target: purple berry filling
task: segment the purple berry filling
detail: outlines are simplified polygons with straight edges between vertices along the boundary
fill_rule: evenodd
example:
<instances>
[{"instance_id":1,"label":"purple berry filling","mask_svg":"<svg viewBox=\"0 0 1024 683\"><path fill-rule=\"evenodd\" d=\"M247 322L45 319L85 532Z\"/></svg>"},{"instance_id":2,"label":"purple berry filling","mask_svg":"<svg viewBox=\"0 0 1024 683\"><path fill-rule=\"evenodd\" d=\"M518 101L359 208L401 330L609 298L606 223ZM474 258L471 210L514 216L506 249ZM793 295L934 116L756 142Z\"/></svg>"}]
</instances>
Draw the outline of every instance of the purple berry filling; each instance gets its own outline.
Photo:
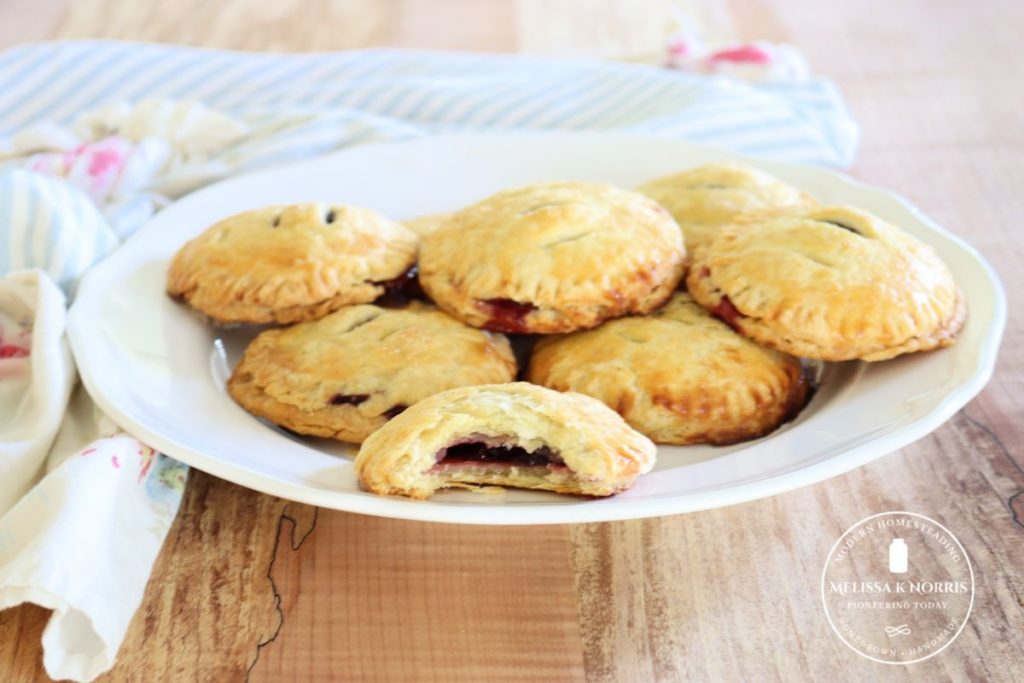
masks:
<instances>
[{"instance_id":1,"label":"purple berry filling","mask_svg":"<svg viewBox=\"0 0 1024 683\"><path fill-rule=\"evenodd\" d=\"M529 314L538 308L531 303L527 302L518 302L510 299L497 298L479 301L479 303L488 313L490 318L485 326L488 330L511 333L520 333L528 331L524 320Z\"/></svg>"},{"instance_id":2,"label":"purple berry filling","mask_svg":"<svg viewBox=\"0 0 1024 683\"><path fill-rule=\"evenodd\" d=\"M374 304L385 307L402 307L412 300L426 300L426 296L418 280L418 267L414 265L401 275L393 279L382 281L373 281L372 284L382 286L385 291L375 300Z\"/></svg>"},{"instance_id":3,"label":"purple berry filling","mask_svg":"<svg viewBox=\"0 0 1024 683\"><path fill-rule=\"evenodd\" d=\"M564 467L564 462L555 451L546 446L530 451L509 441L505 438L488 437L483 435L473 435L450 445L440 450L435 457L438 465L457 465L471 463L488 463L526 467L543 466Z\"/></svg>"},{"instance_id":4,"label":"purple berry filling","mask_svg":"<svg viewBox=\"0 0 1024 683\"><path fill-rule=\"evenodd\" d=\"M369 399L369 395L350 395L336 394L328 401L332 405L359 405Z\"/></svg>"}]
</instances>

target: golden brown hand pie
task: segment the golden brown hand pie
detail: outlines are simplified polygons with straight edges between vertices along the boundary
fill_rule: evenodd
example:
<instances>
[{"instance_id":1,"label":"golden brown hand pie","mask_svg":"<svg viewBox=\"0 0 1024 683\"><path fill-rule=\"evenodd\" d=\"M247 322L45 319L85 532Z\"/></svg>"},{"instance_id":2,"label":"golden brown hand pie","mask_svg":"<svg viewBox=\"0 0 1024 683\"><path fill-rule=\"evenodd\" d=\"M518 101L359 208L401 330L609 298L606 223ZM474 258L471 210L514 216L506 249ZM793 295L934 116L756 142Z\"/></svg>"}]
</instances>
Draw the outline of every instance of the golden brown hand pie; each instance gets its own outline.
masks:
<instances>
[{"instance_id":1,"label":"golden brown hand pie","mask_svg":"<svg viewBox=\"0 0 1024 683\"><path fill-rule=\"evenodd\" d=\"M182 300L217 321L227 323L290 323L316 319L347 305L373 302L414 265L419 237L406 228L370 210L356 207L310 203L288 206L275 206L243 213L222 220L185 245L173 258L168 275L168 294Z\"/></svg>"},{"instance_id":2,"label":"golden brown hand pie","mask_svg":"<svg viewBox=\"0 0 1024 683\"><path fill-rule=\"evenodd\" d=\"M386 309L371 305L350 306L319 320L261 333L249 346L227 385L230 393L247 411L296 432L358 443L405 408L434 393L461 386L513 381L517 366L505 336L471 328L431 306L412 304L406 310Z\"/></svg>"},{"instance_id":3,"label":"golden brown hand pie","mask_svg":"<svg viewBox=\"0 0 1024 683\"><path fill-rule=\"evenodd\" d=\"M552 182L504 191L452 215L443 226L423 237L420 260L420 283L436 304L469 324L499 331L526 333L552 333L592 327L609 318L650 311L667 299L682 277L684 253L680 231L665 209L645 196L604 184L575 182Z\"/></svg>"},{"instance_id":4,"label":"golden brown hand pie","mask_svg":"<svg viewBox=\"0 0 1024 683\"><path fill-rule=\"evenodd\" d=\"M742 337L707 312L686 293L677 293L666 306L646 317L626 317L607 322L596 329L541 339L534 348L527 379L560 391L574 391L597 398L623 416L630 425L658 443L681 444L709 443L727 444L766 435L803 407L809 386L798 359L758 345Z\"/></svg>"},{"instance_id":5,"label":"golden brown hand pie","mask_svg":"<svg viewBox=\"0 0 1024 683\"><path fill-rule=\"evenodd\" d=\"M761 219L750 218L725 229L708 247L696 253L687 283L694 298L744 335L766 345L794 355L833 361L856 359L875 361L952 344L966 317L965 304L948 268L929 246L876 217L854 208L833 206Z\"/></svg>"},{"instance_id":6,"label":"golden brown hand pie","mask_svg":"<svg viewBox=\"0 0 1024 683\"><path fill-rule=\"evenodd\" d=\"M746 213L776 210L810 208L816 203L811 196L762 171L741 164L721 163L700 166L683 172L655 179L639 187L638 191L656 200L668 209L683 230L687 252L692 259L694 252L714 239L723 225L730 223L735 216Z\"/></svg>"},{"instance_id":7,"label":"golden brown hand pie","mask_svg":"<svg viewBox=\"0 0 1024 683\"><path fill-rule=\"evenodd\" d=\"M415 404L364 441L355 463L362 488L376 493L425 499L441 488L495 485L594 496L608 496L630 487L638 476L649 471L654 465L657 449L646 437L630 428L618 415L597 400L578 394L560 393L524 382L499 385L466 387L437 394Z\"/></svg>"}]
</instances>

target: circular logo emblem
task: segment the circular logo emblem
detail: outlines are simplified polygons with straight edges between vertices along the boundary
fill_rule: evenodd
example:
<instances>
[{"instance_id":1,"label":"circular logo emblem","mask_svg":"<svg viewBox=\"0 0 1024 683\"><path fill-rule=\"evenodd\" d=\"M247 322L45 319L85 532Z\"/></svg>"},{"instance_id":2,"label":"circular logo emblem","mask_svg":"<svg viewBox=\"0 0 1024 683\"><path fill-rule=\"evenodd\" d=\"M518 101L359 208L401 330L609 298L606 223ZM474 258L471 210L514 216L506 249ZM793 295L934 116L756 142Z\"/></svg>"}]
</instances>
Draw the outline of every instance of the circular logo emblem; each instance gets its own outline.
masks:
<instances>
[{"instance_id":1,"label":"circular logo emblem","mask_svg":"<svg viewBox=\"0 0 1024 683\"><path fill-rule=\"evenodd\" d=\"M847 646L867 658L880 663L905 664L921 661L939 653L957 637L967 622L974 601L974 577L969 558L960 542L941 524L925 516L908 512L887 512L868 517L847 530L831 548L822 576L821 591L827 618L834 631Z\"/></svg>"}]
</instances>

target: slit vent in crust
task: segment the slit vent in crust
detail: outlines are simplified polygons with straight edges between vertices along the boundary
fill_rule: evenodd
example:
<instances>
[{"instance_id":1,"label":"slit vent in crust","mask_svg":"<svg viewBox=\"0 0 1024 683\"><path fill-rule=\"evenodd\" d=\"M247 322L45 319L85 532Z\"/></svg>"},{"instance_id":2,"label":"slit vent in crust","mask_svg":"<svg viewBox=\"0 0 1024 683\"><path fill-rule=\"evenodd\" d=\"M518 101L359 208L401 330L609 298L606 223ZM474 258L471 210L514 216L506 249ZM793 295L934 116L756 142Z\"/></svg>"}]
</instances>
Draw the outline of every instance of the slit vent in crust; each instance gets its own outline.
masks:
<instances>
[{"instance_id":1,"label":"slit vent in crust","mask_svg":"<svg viewBox=\"0 0 1024 683\"><path fill-rule=\"evenodd\" d=\"M860 236L863 236L859 230L850 225L846 223L834 220L829 220L823 219L819 221L839 228Z\"/></svg>"}]
</instances>

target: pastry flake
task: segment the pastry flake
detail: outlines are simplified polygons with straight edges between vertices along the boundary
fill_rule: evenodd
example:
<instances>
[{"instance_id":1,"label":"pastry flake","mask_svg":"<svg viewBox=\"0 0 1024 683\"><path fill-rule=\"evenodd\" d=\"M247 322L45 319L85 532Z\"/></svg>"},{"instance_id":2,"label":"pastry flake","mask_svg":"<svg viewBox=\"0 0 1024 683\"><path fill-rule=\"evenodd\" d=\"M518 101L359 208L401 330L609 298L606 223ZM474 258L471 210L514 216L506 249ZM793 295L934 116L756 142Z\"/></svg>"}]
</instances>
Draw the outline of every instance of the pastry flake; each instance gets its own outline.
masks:
<instances>
[{"instance_id":1,"label":"pastry flake","mask_svg":"<svg viewBox=\"0 0 1024 683\"><path fill-rule=\"evenodd\" d=\"M410 230L420 236L421 238L435 231L444 225L450 218L451 214L444 213L442 214L432 214L420 216L411 219L403 220L402 224Z\"/></svg>"}]
</instances>

